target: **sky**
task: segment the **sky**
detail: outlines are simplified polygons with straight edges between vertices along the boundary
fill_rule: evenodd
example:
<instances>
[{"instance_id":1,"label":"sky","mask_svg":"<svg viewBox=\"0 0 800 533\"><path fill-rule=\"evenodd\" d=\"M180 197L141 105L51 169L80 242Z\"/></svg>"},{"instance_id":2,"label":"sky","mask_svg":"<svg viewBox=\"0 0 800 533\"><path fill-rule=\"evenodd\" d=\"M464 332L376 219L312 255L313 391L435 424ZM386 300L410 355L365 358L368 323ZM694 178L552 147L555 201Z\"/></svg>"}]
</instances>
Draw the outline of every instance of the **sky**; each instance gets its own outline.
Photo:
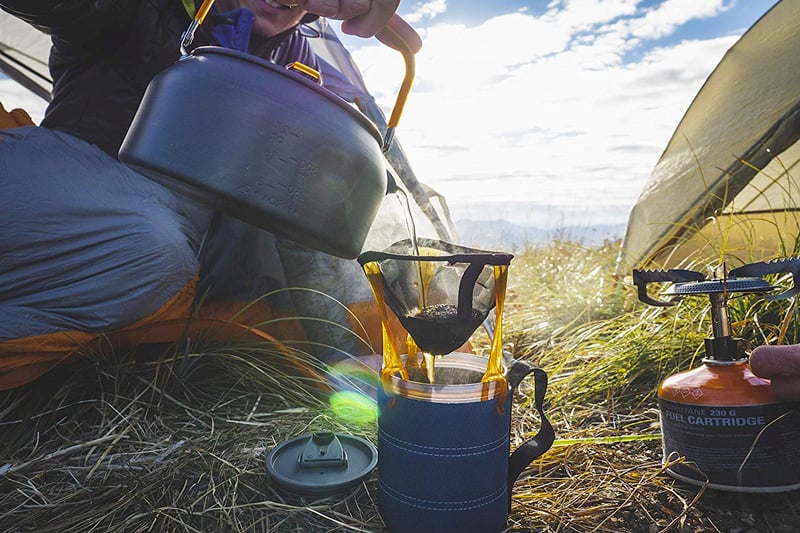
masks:
<instances>
[{"instance_id":1,"label":"sky","mask_svg":"<svg viewBox=\"0 0 800 533\"><path fill-rule=\"evenodd\" d=\"M635 201L683 115L707 77L737 39L776 2L761 0L564 0L552 1L402 0L398 13L416 28L424 43L416 58L416 78L396 133L420 179L444 195L455 218L499 219L546 228L625 223ZM401 55L373 40L345 38L371 92L387 112L392 106L403 70Z\"/></svg>"},{"instance_id":2,"label":"sky","mask_svg":"<svg viewBox=\"0 0 800 533\"><path fill-rule=\"evenodd\" d=\"M499 219L549 229L571 226L624 225L640 191L697 91L728 49L773 4L775 0L555 0L551 1L475 0L402 0L398 13L420 33L424 45L416 57L416 77L396 133L419 179L445 196L455 219ZM343 36L373 95L389 115L404 71L401 55L374 40ZM43 106L8 81L0 79L0 95L5 106L25 106L37 118Z\"/></svg>"}]
</instances>

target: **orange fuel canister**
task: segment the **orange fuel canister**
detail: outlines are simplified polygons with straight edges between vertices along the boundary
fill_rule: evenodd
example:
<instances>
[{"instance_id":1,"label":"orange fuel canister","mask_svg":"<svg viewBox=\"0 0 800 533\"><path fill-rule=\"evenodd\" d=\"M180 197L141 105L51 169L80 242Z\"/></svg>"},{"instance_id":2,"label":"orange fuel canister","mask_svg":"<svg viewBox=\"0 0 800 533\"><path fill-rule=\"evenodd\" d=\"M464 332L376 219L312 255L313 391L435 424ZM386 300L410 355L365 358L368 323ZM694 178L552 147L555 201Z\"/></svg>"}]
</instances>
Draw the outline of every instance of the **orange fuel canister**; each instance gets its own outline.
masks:
<instances>
[{"instance_id":1,"label":"orange fuel canister","mask_svg":"<svg viewBox=\"0 0 800 533\"><path fill-rule=\"evenodd\" d=\"M741 492L776 492L800 489L800 416L792 405L777 400L772 392L769 380L757 377L751 371L746 359L727 362L706 359L700 367L669 376L659 387L658 398L662 432L664 460L669 461L684 457L684 461L675 462L667 468L670 475L685 482L701 485L707 482L711 488Z\"/></svg>"},{"instance_id":2,"label":"orange fuel canister","mask_svg":"<svg viewBox=\"0 0 800 533\"><path fill-rule=\"evenodd\" d=\"M682 270L658 271L634 271L634 282L639 289L639 298L647 304L663 306L672 304L647 296L646 285L651 282L673 282L672 286L663 293L672 296L707 295L711 302L713 337L705 340L705 356L701 366L669 376L659 385L658 394L664 459L669 474L679 480L720 490L739 492L782 492L800 488L800 415L793 404L779 401L774 394L769 380L753 375L748 362L748 343L731 335L728 317L727 298L732 293L765 293L776 288L759 277L746 277L789 271L795 274L800 272L796 259L769 263L758 263L733 270L723 280L708 280L700 273ZM797 293L797 282L791 289L771 298L784 298Z\"/></svg>"}]
</instances>

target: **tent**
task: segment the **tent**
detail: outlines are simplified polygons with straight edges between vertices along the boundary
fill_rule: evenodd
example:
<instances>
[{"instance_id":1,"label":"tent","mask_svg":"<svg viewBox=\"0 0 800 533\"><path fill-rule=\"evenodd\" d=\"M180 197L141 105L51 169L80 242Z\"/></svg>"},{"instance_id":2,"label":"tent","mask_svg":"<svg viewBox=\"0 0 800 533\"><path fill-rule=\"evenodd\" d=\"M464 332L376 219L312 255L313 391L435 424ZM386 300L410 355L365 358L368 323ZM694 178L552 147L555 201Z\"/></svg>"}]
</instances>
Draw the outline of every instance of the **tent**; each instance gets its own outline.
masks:
<instances>
[{"instance_id":1,"label":"tent","mask_svg":"<svg viewBox=\"0 0 800 533\"><path fill-rule=\"evenodd\" d=\"M692 264L716 266L724 262L732 268L741 264L797 254L800 234L800 185L799 181L800 135L800 0L783 0L777 3L732 46L706 81L683 117L631 211L618 263L618 273L623 275L632 268L674 268Z\"/></svg>"}]
</instances>

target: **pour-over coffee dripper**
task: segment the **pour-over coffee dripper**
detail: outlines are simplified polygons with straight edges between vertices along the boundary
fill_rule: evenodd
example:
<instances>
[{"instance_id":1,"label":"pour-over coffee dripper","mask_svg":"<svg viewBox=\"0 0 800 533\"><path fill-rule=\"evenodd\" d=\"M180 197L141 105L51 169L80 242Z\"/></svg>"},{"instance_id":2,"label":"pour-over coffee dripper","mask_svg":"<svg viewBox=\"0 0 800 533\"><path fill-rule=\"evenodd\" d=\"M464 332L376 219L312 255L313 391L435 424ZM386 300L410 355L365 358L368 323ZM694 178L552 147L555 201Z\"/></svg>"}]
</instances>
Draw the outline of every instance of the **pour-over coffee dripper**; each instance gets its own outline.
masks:
<instances>
[{"instance_id":1,"label":"pour-over coffee dripper","mask_svg":"<svg viewBox=\"0 0 800 533\"><path fill-rule=\"evenodd\" d=\"M385 302L410 336L408 358L412 357L416 349L433 356L447 355L465 344L494 308L498 307L498 315L502 313L501 305L504 298L506 274L512 255L473 249L433 239L420 239L415 242L408 240L399 241L383 251L363 252L358 259L368 276L380 309ZM393 342L384 341L384 372L400 372L404 379L408 377L398 355L392 347ZM499 315L493 336L498 342L501 337ZM502 375L502 361L497 361L490 370ZM384 328L384 335L390 335L388 328Z\"/></svg>"},{"instance_id":2,"label":"pour-over coffee dripper","mask_svg":"<svg viewBox=\"0 0 800 533\"><path fill-rule=\"evenodd\" d=\"M383 327L383 367L378 388L378 506L387 529L397 533L460 533L464 531L498 532L505 529L514 484L523 470L552 445L555 435L542 407L548 379L544 371L527 361L504 360L502 346L502 318L510 255L477 250L435 240L401 241L381 252L366 252L358 256L372 287ZM513 391L524 377L532 373L535 378L534 402L542 423L539 432L510 453L510 435ZM489 358L460 350L493 309L496 313ZM406 334L407 353L401 359L393 328L388 319L393 312ZM423 376L416 351L423 350L428 381Z\"/></svg>"}]
</instances>

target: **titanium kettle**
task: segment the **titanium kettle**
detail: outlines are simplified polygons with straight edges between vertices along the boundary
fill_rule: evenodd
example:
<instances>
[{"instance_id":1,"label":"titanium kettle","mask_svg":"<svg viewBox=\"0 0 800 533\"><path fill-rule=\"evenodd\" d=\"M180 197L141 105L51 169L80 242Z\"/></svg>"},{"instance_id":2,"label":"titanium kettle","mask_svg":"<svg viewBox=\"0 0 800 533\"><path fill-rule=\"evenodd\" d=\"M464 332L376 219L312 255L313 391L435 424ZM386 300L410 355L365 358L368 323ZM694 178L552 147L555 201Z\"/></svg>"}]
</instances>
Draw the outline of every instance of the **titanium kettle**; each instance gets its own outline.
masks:
<instances>
[{"instance_id":1,"label":"titanium kettle","mask_svg":"<svg viewBox=\"0 0 800 533\"><path fill-rule=\"evenodd\" d=\"M389 149L414 76L414 54L422 47L418 34L396 14L377 36L386 45L401 51L407 68L384 138L365 114L323 86L318 72L303 64L278 65L246 53L215 46L201 46L189 52L185 51L214 1L205 0L181 39L181 57L151 81L118 153L121 161L133 169L175 191L222 212L309 247L344 258L354 258L359 254L384 196L395 187L384 154Z\"/></svg>"}]
</instances>

